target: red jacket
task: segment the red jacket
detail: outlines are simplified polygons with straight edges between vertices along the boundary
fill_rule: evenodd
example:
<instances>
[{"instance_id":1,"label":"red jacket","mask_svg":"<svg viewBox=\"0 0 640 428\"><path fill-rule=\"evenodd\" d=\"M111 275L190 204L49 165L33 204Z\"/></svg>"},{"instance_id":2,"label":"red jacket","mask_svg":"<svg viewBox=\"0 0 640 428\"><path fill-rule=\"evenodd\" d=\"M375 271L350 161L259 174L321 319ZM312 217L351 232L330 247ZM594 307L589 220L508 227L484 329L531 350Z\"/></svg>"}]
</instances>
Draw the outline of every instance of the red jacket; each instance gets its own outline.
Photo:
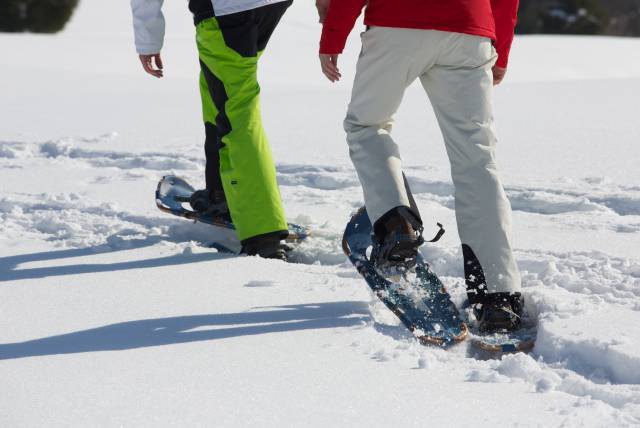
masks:
<instances>
[{"instance_id":1,"label":"red jacket","mask_svg":"<svg viewBox=\"0 0 640 428\"><path fill-rule=\"evenodd\" d=\"M364 6L367 5L365 15L365 24L373 26L437 30L475 35L489 38L494 41L499 57L497 65L501 67L507 67L509 53L514 35L514 30L517 18L518 0L332 0L324 23L320 45L320 52L324 54L337 54L343 51L347 38Z\"/></svg>"}]
</instances>

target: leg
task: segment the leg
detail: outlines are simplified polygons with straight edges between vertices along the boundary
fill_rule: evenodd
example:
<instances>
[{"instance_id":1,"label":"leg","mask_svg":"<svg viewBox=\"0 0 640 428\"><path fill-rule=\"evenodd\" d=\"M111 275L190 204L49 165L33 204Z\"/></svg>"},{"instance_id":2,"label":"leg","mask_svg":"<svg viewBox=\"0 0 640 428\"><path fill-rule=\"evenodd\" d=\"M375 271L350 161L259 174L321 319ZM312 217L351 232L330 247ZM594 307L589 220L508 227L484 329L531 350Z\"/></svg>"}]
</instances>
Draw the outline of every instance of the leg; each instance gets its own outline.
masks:
<instances>
[{"instance_id":1,"label":"leg","mask_svg":"<svg viewBox=\"0 0 640 428\"><path fill-rule=\"evenodd\" d=\"M465 260L465 273L470 301L474 302L485 293L518 292L521 286L521 279L513 254L511 240L511 208L502 186L494 155L496 142L492 106L492 79L491 68L495 61L496 56L489 40L467 35L456 34L447 36L447 48L441 56L437 64L420 78L430 98L443 134L451 164L452 177L455 187L456 216Z\"/></svg>"},{"instance_id":2,"label":"leg","mask_svg":"<svg viewBox=\"0 0 640 428\"><path fill-rule=\"evenodd\" d=\"M197 25L197 41L202 71L215 111L215 129L220 167L220 177L231 215L241 241L261 235L275 233L281 236L287 236L287 226L276 180L275 168L266 136L262 125L259 104L260 87L257 81L258 45L260 34L256 17L258 13L277 13L281 16L284 10L270 6L254 10L230 15L218 19L212 18Z\"/></svg>"},{"instance_id":3,"label":"leg","mask_svg":"<svg viewBox=\"0 0 640 428\"><path fill-rule=\"evenodd\" d=\"M399 148L390 135L394 115L400 104L406 88L419 74L414 63L415 53L421 44L420 31L414 30L374 27L363 34L363 48L358 62L351 100L344 123L350 155L362 185L366 208L373 224L386 213L399 206L411 207L402 172Z\"/></svg>"}]
</instances>

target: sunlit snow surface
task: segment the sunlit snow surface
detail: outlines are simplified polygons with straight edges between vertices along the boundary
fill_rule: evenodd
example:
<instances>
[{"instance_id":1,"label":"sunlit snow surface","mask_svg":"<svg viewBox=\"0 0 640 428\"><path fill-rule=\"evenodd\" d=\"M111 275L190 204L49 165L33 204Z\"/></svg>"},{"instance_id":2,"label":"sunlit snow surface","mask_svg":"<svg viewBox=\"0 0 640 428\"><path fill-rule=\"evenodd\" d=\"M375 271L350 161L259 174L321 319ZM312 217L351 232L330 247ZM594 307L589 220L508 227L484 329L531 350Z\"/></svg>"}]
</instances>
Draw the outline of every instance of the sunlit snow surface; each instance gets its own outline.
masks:
<instances>
[{"instance_id":1,"label":"sunlit snow surface","mask_svg":"<svg viewBox=\"0 0 640 428\"><path fill-rule=\"evenodd\" d=\"M350 213L362 203L361 191L348 157L341 124L348 100L359 44L356 30L342 59L343 82L334 86L323 80L316 56L319 29L311 2L297 1L282 22L261 64L263 108L289 221L313 227L315 237L296 250L297 265L220 254L205 245L221 237L211 228L168 216L155 209L154 188L161 175L175 173L200 186L203 182L203 130L197 90L197 62L190 19L183 2L167 2L166 78L159 81L143 75L133 49L128 3L83 0L68 30L58 36L0 35L0 426L497 426L640 426L640 192L638 96L640 87L640 40L604 38L520 37L515 40L508 80L496 90L496 118L500 137L499 158L508 195L514 208L514 240L529 310L540 318L535 351L493 359L478 354L466 343L447 351L419 346L386 308L377 302L343 255L339 240ZM465 299L449 169L437 124L419 85L408 89L394 131L402 150L408 176L427 224L443 223L448 232L439 244L422 249L459 304Z\"/></svg>"}]
</instances>

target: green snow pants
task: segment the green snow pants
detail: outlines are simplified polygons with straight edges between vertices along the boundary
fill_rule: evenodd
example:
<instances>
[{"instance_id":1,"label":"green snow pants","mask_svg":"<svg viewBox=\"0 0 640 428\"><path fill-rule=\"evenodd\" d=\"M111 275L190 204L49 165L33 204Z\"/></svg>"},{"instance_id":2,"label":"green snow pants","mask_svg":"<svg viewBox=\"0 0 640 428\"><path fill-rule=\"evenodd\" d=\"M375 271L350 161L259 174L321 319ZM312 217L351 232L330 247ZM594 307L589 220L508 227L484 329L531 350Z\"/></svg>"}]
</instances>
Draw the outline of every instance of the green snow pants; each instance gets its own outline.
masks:
<instances>
[{"instance_id":1,"label":"green snow pants","mask_svg":"<svg viewBox=\"0 0 640 428\"><path fill-rule=\"evenodd\" d=\"M206 134L205 150L207 161L206 170L207 190L223 190L238 237L242 241L261 235L276 233L284 237L289 232L276 179L276 172L269 145L262 123L259 100L260 88L257 79L258 61L263 52L270 37L291 1L268 5L252 10L219 17L207 18L196 25L196 37L201 69L200 86Z\"/></svg>"}]
</instances>

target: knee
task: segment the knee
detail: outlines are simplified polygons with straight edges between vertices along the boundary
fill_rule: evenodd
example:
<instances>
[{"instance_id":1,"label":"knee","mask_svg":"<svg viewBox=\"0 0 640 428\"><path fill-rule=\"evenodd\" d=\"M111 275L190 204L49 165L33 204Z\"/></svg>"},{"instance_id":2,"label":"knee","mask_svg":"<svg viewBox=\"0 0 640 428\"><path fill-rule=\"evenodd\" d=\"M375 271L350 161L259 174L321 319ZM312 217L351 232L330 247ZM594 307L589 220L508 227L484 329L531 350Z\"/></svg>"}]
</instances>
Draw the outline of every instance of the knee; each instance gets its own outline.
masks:
<instances>
[{"instance_id":1,"label":"knee","mask_svg":"<svg viewBox=\"0 0 640 428\"><path fill-rule=\"evenodd\" d=\"M484 187L488 184L499 181L498 174L498 169L493 156L480 156L474 159L470 158L460 159L456 161L452 161L452 169L451 167L452 178L457 189L463 186L480 187Z\"/></svg>"},{"instance_id":2,"label":"knee","mask_svg":"<svg viewBox=\"0 0 640 428\"><path fill-rule=\"evenodd\" d=\"M491 138L482 138L477 135L468 135L465 139L464 143L452 144L448 144L448 152L453 174L480 173L496 168L495 145Z\"/></svg>"},{"instance_id":3,"label":"knee","mask_svg":"<svg viewBox=\"0 0 640 428\"><path fill-rule=\"evenodd\" d=\"M343 122L343 127L348 136L349 135L359 132L368 127L368 125L362 120L361 120L356 116L349 112L345 118Z\"/></svg>"},{"instance_id":4,"label":"knee","mask_svg":"<svg viewBox=\"0 0 640 428\"><path fill-rule=\"evenodd\" d=\"M349 114L344 118L343 126L347 136L347 140L350 145L356 142L369 139L372 137L383 135L389 135L392 128L392 120L384 121L371 121Z\"/></svg>"}]
</instances>

